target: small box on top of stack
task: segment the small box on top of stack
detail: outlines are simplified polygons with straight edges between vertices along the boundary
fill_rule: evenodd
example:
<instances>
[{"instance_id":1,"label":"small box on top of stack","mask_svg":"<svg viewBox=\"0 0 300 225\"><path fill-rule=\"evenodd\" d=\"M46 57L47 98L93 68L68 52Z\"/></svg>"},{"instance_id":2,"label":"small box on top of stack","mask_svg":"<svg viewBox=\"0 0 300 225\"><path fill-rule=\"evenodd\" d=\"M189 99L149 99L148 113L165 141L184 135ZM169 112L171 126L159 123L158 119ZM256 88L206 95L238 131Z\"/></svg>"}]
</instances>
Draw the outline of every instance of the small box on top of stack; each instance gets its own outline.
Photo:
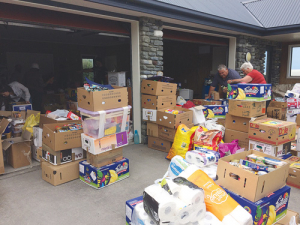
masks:
<instances>
[{"instance_id":1,"label":"small box on top of stack","mask_svg":"<svg viewBox=\"0 0 300 225\"><path fill-rule=\"evenodd\" d=\"M126 87L122 87L107 85L89 85L85 84L83 88L78 88L78 109L81 115L83 129L83 133L81 135L81 146L86 151L87 159L79 163L79 176L80 180L97 189L99 189L111 184L129 177L129 160L123 157L123 151L122 147L128 144L128 135L130 119L130 114L131 106L128 105L128 93Z\"/></svg>"}]
</instances>

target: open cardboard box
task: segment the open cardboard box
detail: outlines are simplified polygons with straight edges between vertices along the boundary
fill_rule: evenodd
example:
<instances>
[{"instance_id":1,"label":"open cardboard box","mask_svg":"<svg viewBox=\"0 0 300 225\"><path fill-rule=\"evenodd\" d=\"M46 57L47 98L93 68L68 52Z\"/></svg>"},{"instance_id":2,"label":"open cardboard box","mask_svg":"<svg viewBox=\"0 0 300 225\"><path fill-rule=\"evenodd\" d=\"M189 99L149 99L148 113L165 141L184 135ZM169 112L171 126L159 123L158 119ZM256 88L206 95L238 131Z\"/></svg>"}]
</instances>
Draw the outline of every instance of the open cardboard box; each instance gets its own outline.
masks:
<instances>
[{"instance_id":1,"label":"open cardboard box","mask_svg":"<svg viewBox=\"0 0 300 225\"><path fill-rule=\"evenodd\" d=\"M248 133L249 129L249 124L251 120L253 121L267 118L267 116L265 115L257 117L249 118L235 116L228 114L227 113L225 120L225 125L226 129L230 129L234 130Z\"/></svg>"},{"instance_id":2,"label":"open cardboard box","mask_svg":"<svg viewBox=\"0 0 300 225\"><path fill-rule=\"evenodd\" d=\"M217 175L217 179L216 183L235 193L236 193L249 200L255 202L262 198L279 189L285 185L288 176L289 166L288 162L287 164L267 174L259 176L242 169L229 164L230 161L236 159L246 159L247 155L253 154L278 160L282 160L278 158L259 152L259 151L250 150L247 151L228 156L220 159L218 163ZM230 176L232 174L238 175L240 179L238 180Z\"/></svg>"},{"instance_id":3,"label":"open cardboard box","mask_svg":"<svg viewBox=\"0 0 300 225\"><path fill-rule=\"evenodd\" d=\"M300 189L300 169L296 168L289 168L287 182L288 185L291 186L295 187ZM287 162L291 164L291 163L296 162L300 162L300 157L294 156L289 157L291 158L286 159Z\"/></svg>"},{"instance_id":4,"label":"open cardboard box","mask_svg":"<svg viewBox=\"0 0 300 225\"><path fill-rule=\"evenodd\" d=\"M149 95L143 94L142 97L142 106L143 108L152 109L160 109L168 107L176 106L176 95L158 96Z\"/></svg>"},{"instance_id":5,"label":"open cardboard box","mask_svg":"<svg viewBox=\"0 0 300 225\"><path fill-rule=\"evenodd\" d=\"M287 119L287 115L286 117L287 111L287 102L281 102L271 101L268 106L267 109L267 116L270 118L272 118L286 121Z\"/></svg>"},{"instance_id":6,"label":"open cardboard box","mask_svg":"<svg viewBox=\"0 0 300 225\"><path fill-rule=\"evenodd\" d=\"M226 127L225 135L224 139L225 143L230 143L234 140L238 139L238 144L241 148L245 148L245 150L248 150L249 144L249 142L248 133L235 130L227 129Z\"/></svg>"},{"instance_id":7,"label":"open cardboard box","mask_svg":"<svg viewBox=\"0 0 300 225\"><path fill-rule=\"evenodd\" d=\"M228 110L228 114L235 116L250 118L255 117L261 116L266 114L266 101L260 102L251 101L235 100L230 99L229 102Z\"/></svg>"},{"instance_id":8,"label":"open cardboard box","mask_svg":"<svg viewBox=\"0 0 300 225\"><path fill-rule=\"evenodd\" d=\"M62 124L75 123L79 124L80 123L81 125L82 121L80 120L68 120L60 121L50 118L47 117L47 115L43 114L40 115L40 120L39 127L42 128L43 128L44 123L45 124L54 124L52 123L58 124Z\"/></svg>"},{"instance_id":9,"label":"open cardboard box","mask_svg":"<svg viewBox=\"0 0 300 225\"><path fill-rule=\"evenodd\" d=\"M99 111L117 108L121 108L127 106L128 106L128 96L127 87L125 87L111 86L115 89L99 91L92 92L86 91L84 87L77 88L78 107L91 111L96 112L94 111Z\"/></svg>"},{"instance_id":10,"label":"open cardboard box","mask_svg":"<svg viewBox=\"0 0 300 225\"><path fill-rule=\"evenodd\" d=\"M289 223L292 217L295 216L297 225L299 222L299 213L288 209L287 212L286 216L274 224L275 225L289 225Z\"/></svg>"},{"instance_id":11,"label":"open cardboard box","mask_svg":"<svg viewBox=\"0 0 300 225\"><path fill-rule=\"evenodd\" d=\"M176 95L177 85L178 84L172 83L161 82L148 80L143 80L141 86L141 92L142 94L157 95L157 96Z\"/></svg>"}]
</instances>

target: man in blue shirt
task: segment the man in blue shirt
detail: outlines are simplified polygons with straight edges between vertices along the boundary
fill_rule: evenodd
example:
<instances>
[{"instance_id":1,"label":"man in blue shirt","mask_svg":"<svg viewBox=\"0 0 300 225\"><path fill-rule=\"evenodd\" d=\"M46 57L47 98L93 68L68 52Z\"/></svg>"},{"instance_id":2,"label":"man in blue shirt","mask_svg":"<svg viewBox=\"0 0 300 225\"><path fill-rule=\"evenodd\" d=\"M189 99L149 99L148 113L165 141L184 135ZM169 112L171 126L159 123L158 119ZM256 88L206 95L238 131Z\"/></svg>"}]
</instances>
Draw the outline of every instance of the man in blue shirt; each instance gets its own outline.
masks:
<instances>
[{"instance_id":1,"label":"man in blue shirt","mask_svg":"<svg viewBox=\"0 0 300 225\"><path fill-rule=\"evenodd\" d=\"M205 99L210 98L211 94L215 89L218 85L225 86L225 88L223 88L223 92L226 93L227 93L227 82L228 80L237 79L241 79L241 78L238 72L232 69L228 69L225 65L222 64L218 66L218 72L214 77L214 79L210 87L208 95Z\"/></svg>"}]
</instances>

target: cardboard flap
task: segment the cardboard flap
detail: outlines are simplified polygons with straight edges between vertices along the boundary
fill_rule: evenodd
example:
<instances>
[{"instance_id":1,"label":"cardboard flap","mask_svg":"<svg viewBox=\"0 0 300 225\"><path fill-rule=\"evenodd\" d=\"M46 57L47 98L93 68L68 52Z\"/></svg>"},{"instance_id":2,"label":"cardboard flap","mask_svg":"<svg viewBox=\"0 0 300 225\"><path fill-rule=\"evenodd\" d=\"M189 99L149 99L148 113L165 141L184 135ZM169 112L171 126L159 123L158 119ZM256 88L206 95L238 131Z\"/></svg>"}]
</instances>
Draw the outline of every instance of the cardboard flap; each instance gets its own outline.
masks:
<instances>
[{"instance_id":1,"label":"cardboard flap","mask_svg":"<svg viewBox=\"0 0 300 225\"><path fill-rule=\"evenodd\" d=\"M9 139L7 139L3 141L2 144L2 149L5 151L14 143L10 141L7 140Z\"/></svg>"},{"instance_id":2,"label":"cardboard flap","mask_svg":"<svg viewBox=\"0 0 300 225\"><path fill-rule=\"evenodd\" d=\"M197 110L202 110L207 108L201 105L198 106L195 106L194 109Z\"/></svg>"},{"instance_id":3,"label":"cardboard flap","mask_svg":"<svg viewBox=\"0 0 300 225\"><path fill-rule=\"evenodd\" d=\"M36 116L37 114L42 113L40 111L28 110L27 109L27 113L26 118L27 118L32 115L32 114Z\"/></svg>"},{"instance_id":4,"label":"cardboard flap","mask_svg":"<svg viewBox=\"0 0 300 225\"><path fill-rule=\"evenodd\" d=\"M12 144L24 142L26 141L30 141L31 135L31 133L30 132L25 130L22 135L22 137L20 137L10 138L3 141L2 146L3 150L5 150L6 151Z\"/></svg>"},{"instance_id":5,"label":"cardboard flap","mask_svg":"<svg viewBox=\"0 0 300 225\"><path fill-rule=\"evenodd\" d=\"M3 118L0 123L0 133L3 134L3 133L9 124L9 121L8 120Z\"/></svg>"},{"instance_id":6,"label":"cardboard flap","mask_svg":"<svg viewBox=\"0 0 300 225\"><path fill-rule=\"evenodd\" d=\"M23 141L30 141L31 137L32 134L28 131L26 129L24 132L23 130L22 137Z\"/></svg>"}]
</instances>

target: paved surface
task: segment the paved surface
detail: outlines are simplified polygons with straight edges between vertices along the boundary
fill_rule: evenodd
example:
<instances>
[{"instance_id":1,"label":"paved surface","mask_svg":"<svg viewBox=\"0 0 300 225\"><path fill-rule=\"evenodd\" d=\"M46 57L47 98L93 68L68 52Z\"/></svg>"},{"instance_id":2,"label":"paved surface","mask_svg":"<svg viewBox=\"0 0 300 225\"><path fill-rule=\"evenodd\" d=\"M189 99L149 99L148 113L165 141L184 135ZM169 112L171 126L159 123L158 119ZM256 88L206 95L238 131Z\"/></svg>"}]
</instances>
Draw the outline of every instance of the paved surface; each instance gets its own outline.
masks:
<instances>
[{"instance_id":1,"label":"paved surface","mask_svg":"<svg viewBox=\"0 0 300 225\"><path fill-rule=\"evenodd\" d=\"M0 176L0 224L11 225L27 225L44 224L51 225L78 224L125 225L125 204L126 200L142 195L143 189L151 184L157 179L162 177L168 168L169 161L165 159L166 153L150 149L143 145L131 145L124 148L124 156L130 160L130 177L126 179L99 190L97 190L87 185L78 179L56 187L42 180L40 167L38 165L33 168ZM300 190L292 187L289 208L292 210L300 212Z\"/></svg>"}]
</instances>

